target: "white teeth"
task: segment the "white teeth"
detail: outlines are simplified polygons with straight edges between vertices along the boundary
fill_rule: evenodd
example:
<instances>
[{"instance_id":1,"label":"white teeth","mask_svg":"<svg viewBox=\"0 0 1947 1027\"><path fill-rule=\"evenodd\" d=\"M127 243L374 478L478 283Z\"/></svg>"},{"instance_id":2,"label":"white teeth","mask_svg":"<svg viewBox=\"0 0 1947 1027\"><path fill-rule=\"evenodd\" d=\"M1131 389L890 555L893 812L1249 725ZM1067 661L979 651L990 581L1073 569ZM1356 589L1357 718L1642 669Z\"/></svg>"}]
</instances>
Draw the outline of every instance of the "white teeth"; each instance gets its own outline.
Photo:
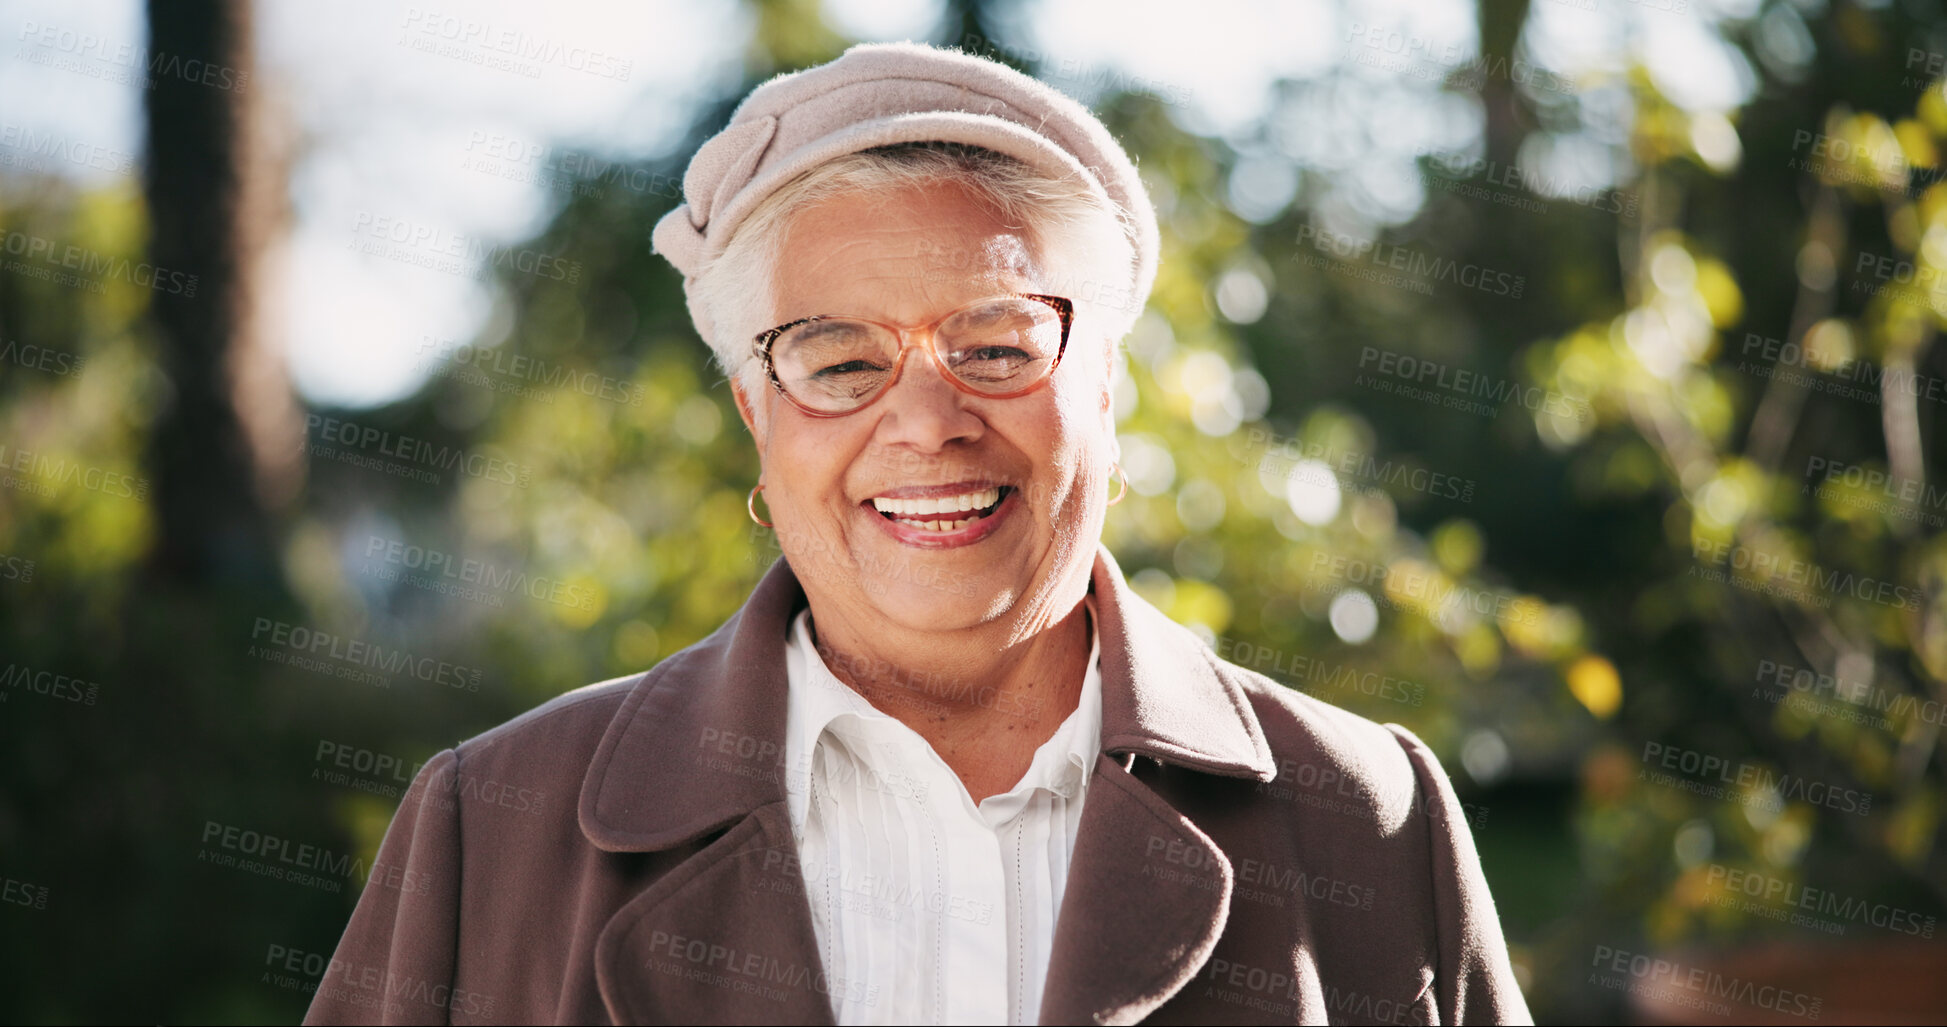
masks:
<instances>
[{"instance_id":1,"label":"white teeth","mask_svg":"<svg viewBox=\"0 0 1947 1027\"><path fill-rule=\"evenodd\" d=\"M938 531L956 531L972 523L979 518L971 518L953 521L923 521L901 518L896 522L908 526L925 530Z\"/></svg>"},{"instance_id":2,"label":"white teeth","mask_svg":"<svg viewBox=\"0 0 1947 1027\"><path fill-rule=\"evenodd\" d=\"M966 522L914 521L906 518L918 518L940 513L951 513L983 509L993 505L1000 499L1000 487L986 489L956 496L914 499L897 499L878 497L872 500L874 508L882 513L894 514L903 523L920 525L951 524ZM932 528L932 530L954 530L950 528Z\"/></svg>"}]
</instances>

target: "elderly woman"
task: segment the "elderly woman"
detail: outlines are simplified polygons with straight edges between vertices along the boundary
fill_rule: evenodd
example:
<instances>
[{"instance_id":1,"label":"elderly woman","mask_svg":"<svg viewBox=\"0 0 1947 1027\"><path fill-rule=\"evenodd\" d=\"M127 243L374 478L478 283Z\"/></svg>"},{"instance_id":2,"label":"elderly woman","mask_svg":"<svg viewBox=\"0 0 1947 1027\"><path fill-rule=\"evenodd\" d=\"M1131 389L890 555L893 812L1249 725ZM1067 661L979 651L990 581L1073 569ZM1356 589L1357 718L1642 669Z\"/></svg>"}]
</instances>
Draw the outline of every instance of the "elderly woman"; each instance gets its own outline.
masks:
<instances>
[{"instance_id":1,"label":"elderly woman","mask_svg":"<svg viewBox=\"0 0 1947 1027\"><path fill-rule=\"evenodd\" d=\"M311 1010L310 1021L1022 1023L1516 1021L1527 1017L1461 809L1437 761L1413 735L1347 714L1227 662L1129 590L1099 534L1120 493L1111 391L1112 352L1155 275L1156 219L1129 159L1088 111L1025 76L973 56L905 44L868 46L759 87L689 166L684 204L658 224L654 243L684 274L694 322L719 355L763 463L751 515L776 529L783 556L720 631L644 673L574 691L429 761L402 805Z\"/></svg>"}]
</instances>

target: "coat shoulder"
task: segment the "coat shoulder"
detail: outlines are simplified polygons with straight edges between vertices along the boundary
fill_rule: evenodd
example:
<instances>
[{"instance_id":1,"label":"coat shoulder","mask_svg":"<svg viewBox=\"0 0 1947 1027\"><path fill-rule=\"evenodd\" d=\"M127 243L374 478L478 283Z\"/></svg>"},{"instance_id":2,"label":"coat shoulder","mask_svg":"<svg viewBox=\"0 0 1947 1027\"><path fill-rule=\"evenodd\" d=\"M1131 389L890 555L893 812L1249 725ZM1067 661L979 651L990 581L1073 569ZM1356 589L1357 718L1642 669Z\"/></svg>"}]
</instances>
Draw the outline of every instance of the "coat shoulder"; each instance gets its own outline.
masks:
<instances>
[{"instance_id":1,"label":"coat shoulder","mask_svg":"<svg viewBox=\"0 0 1947 1027\"><path fill-rule=\"evenodd\" d=\"M1426 800L1411 753L1424 745L1407 729L1394 723L1383 724L1311 696L1256 671L1226 661L1212 654L1219 672L1243 691L1270 747L1277 774L1270 786L1307 805L1327 807L1384 825L1398 823L1417 809L1424 812Z\"/></svg>"},{"instance_id":2,"label":"coat shoulder","mask_svg":"<svg viewBox=\"0 0 1947 1027\"><path fill-rule=\"evenodd\" d=\"M584 773L613 721L631 695L641 688L657 689L680 688L696 676L702 665L719 654L724 632L720 631L659 661L649 669L585 685L562 694L469 739L454 747L462 763L520 762L539 757Z\"/></svg>"},{"instance_id":3,"label":"coat shoulder","mask_svg":"<svg viewBox=\"0 0 1947 1027\"><path fill-rule=\"evenodd\" d=\"M583 768L630 692L654 671L642 671L573 689L456 745L457 754L463 763L499 762L544 754L550 760L566 760L580 755Z\"/></svg>"}]
</instances>

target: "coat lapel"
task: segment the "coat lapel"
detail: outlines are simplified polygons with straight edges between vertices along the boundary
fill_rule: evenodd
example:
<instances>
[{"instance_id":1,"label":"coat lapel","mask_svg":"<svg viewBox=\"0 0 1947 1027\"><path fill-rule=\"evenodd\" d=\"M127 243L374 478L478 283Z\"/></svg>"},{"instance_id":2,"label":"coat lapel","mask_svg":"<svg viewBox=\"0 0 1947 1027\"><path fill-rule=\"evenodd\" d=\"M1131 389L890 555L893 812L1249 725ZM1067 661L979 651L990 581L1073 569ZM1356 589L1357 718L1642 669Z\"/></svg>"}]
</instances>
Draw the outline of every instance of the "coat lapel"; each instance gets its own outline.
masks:
<instances>
[{"instance_id":1,"label":"coat lapel","mask_svg":"<svg viewBox=\"0 0 1947 1027\"><path fill-rule=\"evenodd\" d=\"M1100 617L1103 712L1101 747L1104 753L1131 753L1210 774L1269 782L1277 772L1267 740L1244 692L1235 682L1218 672L1215 655L1198 637L1128 589L1116 561L1104 547L1099 551L1091 584Z\"/></svg>"},{"instance_id":2,"label":"coat lapel","mask_svg":"<svg viewBox=\"0 0 1947 1027\"><path fill-rule=\"evenodd\" d=\"M784 804L776 803L760 808L643 892L616 914L597 940L597 980L612 1018L618 1023L668 1023L833 1024L832 990L847 986L827 979L819 957Z\"/></svg>"},{"instance_id":3,"label":"coat lapel","mask_svg":"<svg viewBox=\"0 0 1947 1027\"><path fill-rule=\"evenodd\" d=\"M1268 744L1241 688L1217 671L1207 646L1130 591L1106 547L1099 552L1092 585L1100 618L1103 721L1101 744L1069 869L1067 890L1057 922L1040 1016L1041 1023L1137 1023L1181 990L1210 956L1226 925L1234 879L1233 868L1220 847L1132 772L1138 757L1223 776L1270 782L1277 772Z\"/></svg>"},{"instance_id":4,"label":"coat lapel","mask_svg":"<svg viewBox=\"0 0 1947 1027\"><path fill-rule=\"evenodd\" d=\"M787 563L780 559L758 584L746 606L707 639L663 662L634 687L608 728L584 780L578 813L583 832L595 846L610 852L660 852L694 844L702 846L619 909L602 929L596 945L596 980L610 1015L619 1023L832 1023L833 1010L803 884L786 804L784 747L788 681L784 653L786 627L803 597Z\"/></svg>"},{"instance_id":5,"label":"coat lapel","mask_svg":"<svg viewBox=\"0 0 1947 1027\"><path fill-rule=\"evenodd\" d=\"M1106 753L1098 758L1071 860L1066 894L1058 917L1040 1015L1043 1024L1135 1024L1185 986L1209 957L1225 927L1233 884L1232 865L1212 841Z\"/></svg>"},{"instance_id":6,"label":"coat lapel","mask_svg":"<svg viewBox=\"0 0 1947 1027\"><path fill-rule=\"evenodd\" d=\"M609 725L584 778L578 813L583 832L597 847L614 853L667 850L734 824L757 808L786 799L784 755L788 692L785 645L788 620L805 601L786 561L774 563L743 608L708 638L660 663L636 684Z\"/></svg>"}]
</instances>

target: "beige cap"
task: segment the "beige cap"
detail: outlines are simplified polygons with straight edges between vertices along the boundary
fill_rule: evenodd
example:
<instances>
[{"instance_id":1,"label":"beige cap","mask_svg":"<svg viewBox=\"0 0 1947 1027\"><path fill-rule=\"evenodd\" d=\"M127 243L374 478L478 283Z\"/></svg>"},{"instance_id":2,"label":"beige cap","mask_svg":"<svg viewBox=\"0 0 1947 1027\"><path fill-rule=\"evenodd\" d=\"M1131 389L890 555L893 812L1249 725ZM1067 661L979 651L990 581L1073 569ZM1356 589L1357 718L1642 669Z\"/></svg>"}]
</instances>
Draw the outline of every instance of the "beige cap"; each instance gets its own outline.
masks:
<instances>
[{"instance_id":1,"label":"beige cap","mask_svg":"<svg viewBox=\"0 0 1947 1027\"><path fill-rule=\"evenodd\" d=\"M683 274L692 319L705 341L716 343L697 298L696 272L720 254L739 224L771 193L816 165L853 152L900 143L937 141L973 145L1007 154L1056 175L1078 175L1128 213L1134 228L1138 265L1131 295L1115 297L1109 305L1139 310L1154 282L1159 235L1154 211L1131 160L1102 123L1086 108L1049 86L994 61L956 51L904 42L856 45L829 63L772 78L752 91L734 112L729 125L697 150L684 177L684 202L665 215L654 228L653 247Z\"/></svg>"}]
</instances>

